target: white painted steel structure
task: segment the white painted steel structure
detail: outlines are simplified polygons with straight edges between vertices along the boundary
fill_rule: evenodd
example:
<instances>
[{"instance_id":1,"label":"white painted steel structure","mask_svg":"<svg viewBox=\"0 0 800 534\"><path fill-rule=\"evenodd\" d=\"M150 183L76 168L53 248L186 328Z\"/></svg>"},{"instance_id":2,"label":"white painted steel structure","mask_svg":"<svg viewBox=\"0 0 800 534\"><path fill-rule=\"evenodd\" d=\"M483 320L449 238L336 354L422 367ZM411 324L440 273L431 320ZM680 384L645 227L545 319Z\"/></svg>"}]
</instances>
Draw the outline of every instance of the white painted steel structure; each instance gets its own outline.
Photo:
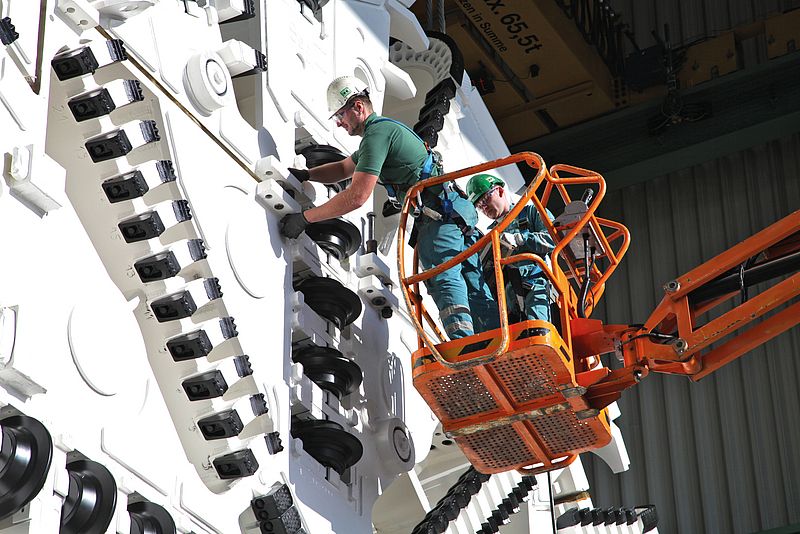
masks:
<instances>
[{"instance_id":1,"label":"white painted steel structure","mask_svg":"<svg viewBox=\"0 0 800 534\"><path fill-rule=\"evenodd\" d=\"M0 50L0 152L4 157L0 196L0 424L3 428L0 480L30 480L28 474L10 477L11 455L41 421L52 440L52 451L41 441L30 451L30 464L49 465L41 479L0 522L0 534L53 533L80 507L110 513L107 530L95 517L71 525L75 531L217 533L273 531L258 523L253 498L288 490L305 533L409 533L469 465L456 448L437 432L437 422L412 386L409 354L417 342L413 328L396 302L392 218L376 221L379 253L336 260L305 236L295 242L282 241L276 228L282 215L325 200L331 193L324 186L298 183L286 169L305 165L299 150L313 144L334 146L349 154L358 144L327 120L323 89L333 77L350 73L368 83L377 110L413 125L429 90L450 76L452 52L440 41L428 38L402 0L381 0L312 2L289 0L0 0L7 38ZM449 169L502 157L508 152L481 99L464 75L439 134L439 148ZM293 344L335 347L359 366L364 376L360 388L340 400L314 383L291 358ZM292 419L332 421L363 446L363 457L341 475L317 462L291 434ZM332 277L361 298L364 310L353 323L340 329L316 313L292 282L310 276ZM492 476L450 524L449 532L476 532L521 478L517 473ZM503 532L547 531L552 514L546 477L540 477L520 515ZM104 495L84 479L81 494L75 460L102 463L116 486ZM554 475L555 498L588 489L580 464ZM168 257L177 264L175 276L145 280L140 262ZM175 345L205 336L208 350L198 358L180 358ZM562 532L641 532L641 520L631 525L571 527ZM618 470L628 468L621 436L603 456ZM347 216L362 231L369 211L379 211L385 197L379 192L373 204ZM97 115L80 103L105 91L114 103ZM69 53L99 64L82 74L77 63L50 62ZM23 486L4 484L0 503L8 503ZM584 493L579 501L557 506L555 516L574 506L592 507ZM501 173L509 183L522 185L516 168ZM186 382L214 376L194 390ZM381 317L387 305L394 308L391 319ZM135 182L139 194L124 189Z\"/></svg>"}]
</instances>

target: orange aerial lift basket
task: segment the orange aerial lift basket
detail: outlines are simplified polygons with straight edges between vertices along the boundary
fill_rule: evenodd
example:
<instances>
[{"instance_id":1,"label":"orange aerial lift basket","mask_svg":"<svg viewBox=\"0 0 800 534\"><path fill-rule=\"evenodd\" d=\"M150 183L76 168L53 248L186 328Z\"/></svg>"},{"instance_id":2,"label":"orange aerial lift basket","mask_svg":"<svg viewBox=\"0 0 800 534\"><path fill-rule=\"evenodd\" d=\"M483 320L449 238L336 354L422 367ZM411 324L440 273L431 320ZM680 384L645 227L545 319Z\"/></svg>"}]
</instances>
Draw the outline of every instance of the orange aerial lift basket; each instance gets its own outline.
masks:
<instances>
[{"instance_id":1,"label":"orange aerial lift basket","mask_svg":"<svg viewBox=\"0 0 800 534\"><path fill-rule=\"evenodd\" d=\"M575 319L589 314L604 291L605 284L629 246L629 231L621 224L599 218L595 213L605 194L605 182L598 173L559 164L548 170L539 154L523 153L422 181L409 189L401 214L398 236L398 257L401 288L419 337L419 348L413 355L413 383L472 464L483 473L496 473L516 469L529 475L569 465L579 453L604 446L612 439L607 409L593 407L586 397L587 385L593 382L601 362L594 356L575 358L570 327ZM533 168L537 173L517 204L496 227L467 250L444 263L419 273L416 252L413 259L413 274L407 275L404 251L406 221L414 200L423 189L489 170L521 162ZM486 248L491 249L501 328L446 343L422 302L419 285ZM536 262L551 284L556 312L553 323L535 320L509 324L503 267L524 261ZM528 203L539 213L556 245L548 261L534 254L501 255L500 235ZM592 189L594 195L589 204L569 197L573 186ZM565 206L564 215L551 222L544 208L560 201ZM423 318L438 339L434 340L423 324Z\"/></svg>"},{"instance_id":2,"label":"orange aerial lift basket","mask_svg":"<svg viewBox=\"0 0 800 534\"><path fill-rule=\"evenodd\" d=\"M398 246L400 285L418 335L419 349L413 353L413 381L417 389L475 467L486 474L515 469L530 475L568 465L580 453L604 446L613 438L606 408L651 371L685 376L697 381L800 322L800 209L664 285L664 298L642 325L615 325L588 318L629 245L629 231L622 225L595 215L606 190L604 180L598 173L560 164L547 169L538 154L523 153L420 182L408 191L401 215ZM423 189L521 161L536 170L536 176L514 208L485 236L467 250L440 265L419 273L415 251L411 275L406 272L404 229L413 200ZM423 304L419 284L486 248L491 251L501 328L457 340L445 341ZM522 261L536 262L552 285L553 323L529 320L509 325L503 267ZM527 203L538 211L556 245L548 262L533 254L501 255L500 235ZM594 199L572 200L568 191L591 186ZM621 366L612 370L601 364L598 354L614 353ZM560 202L564 212L551 222L544 209ZM424 328L423 318L437 339Z\"/></svg>"}]
</instances>

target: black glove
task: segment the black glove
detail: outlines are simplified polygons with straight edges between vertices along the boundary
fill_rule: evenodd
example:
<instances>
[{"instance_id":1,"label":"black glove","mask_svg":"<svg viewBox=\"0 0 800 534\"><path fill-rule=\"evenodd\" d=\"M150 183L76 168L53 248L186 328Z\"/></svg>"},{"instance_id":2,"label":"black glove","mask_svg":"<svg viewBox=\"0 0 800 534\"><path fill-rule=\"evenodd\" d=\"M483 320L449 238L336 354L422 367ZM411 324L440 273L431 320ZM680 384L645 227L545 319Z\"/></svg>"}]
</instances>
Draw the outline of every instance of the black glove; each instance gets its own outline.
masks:
<instances>
[{"instance_id":1,"label":"black glove","mask_svg":"<svg viewBox=\"0 0 800 534\"><path fill-rule=\"evenodd\" d=\"M389 217L397 214L402 211L402 206L397 200L393 199L387 199L384 203L382 209L382 217Z\"/></svg>"},{"instance_id":2,"label":"black glove","mask_svg":"<svg viewBox=\"0 0 800 534\"><path fill-rule=\"evenodd\" d=\"M295 239L302 233L304 232L309 223L309 222L304 216L302 212L300 213L288 214L281 219L279 223L279 232L285 237Z\"/></svg>"},{"instance_id":3,"label":"black glove","mask_svg":"<svg viewBox=\"0 0 800 534\"><path fill-rule=\"evenodd\" d=\"M299 181L302 183L306 181L310 180L310 175L309 170L292 168L288 168L289 172Z\"/></svg>"}]
</instances>

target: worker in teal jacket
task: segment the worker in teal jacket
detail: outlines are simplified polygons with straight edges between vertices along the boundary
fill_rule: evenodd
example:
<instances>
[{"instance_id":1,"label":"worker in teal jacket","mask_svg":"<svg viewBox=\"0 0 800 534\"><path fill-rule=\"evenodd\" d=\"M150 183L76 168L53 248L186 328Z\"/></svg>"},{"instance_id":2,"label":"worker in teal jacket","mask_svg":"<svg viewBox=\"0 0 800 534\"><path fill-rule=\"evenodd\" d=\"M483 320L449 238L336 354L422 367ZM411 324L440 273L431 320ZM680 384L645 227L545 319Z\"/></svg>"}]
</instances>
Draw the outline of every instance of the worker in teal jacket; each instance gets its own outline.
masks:
<instances>
[{"instance_id":1,"label":"worker in teal jacket","mask_svg":"<svg viewBox=\"0 0 800 534\"><path fill-rule=\"evenodd\" d=\"M510 313L515 312L518 320L540 320L551 321L550 312L549 281L539 265L530 260L511 264L505 279L506 285L507 305ZM506 228L501 235L501 244L505 250L504 256L523 253L532 253L540 256L549 264L549 255L555 247L554 241L547 230L537 209L529 203ZM489 174L477 174L470 178L467 187L468 198L482 213L494 221L490 226L491 230L513 207L506 185L501 179ZM512 269L518 269L519 278L515 281L516 273ZM553 219L552 214L546 210L548 218Z\"/></svg>"},{"instance_id":2,"label":"worker in teal jacket","mask_svg":"<svg viewBox=\"0 0 800 534\"><path fill-rule=\"evenodd\" d=\"M286 237L295 238L301 234L309 223L334 218L358 209L369 199L376 184L384 185L390 196L402 202L408 189L419 180L441 172L433 156L419 136L404 124L375 114L365 84L356 78L347 76L335 79L328 87L328 105L337 126L344 128L350 136L362 136L358 150L341 161L328 163L307 170L289 169L301 181L309 180L327 184L335 183L352 176L350 185L325 203L300 213L287 215L280 221L280 232ZM483 276L477 253L458 265L430 279L426 286L438 309L446 333L452 340L499 327L497 307ZM463 251L477 240L474 227L477 222L477 214L472 204L453 189L446 191L440 186L421 195L424 207L415 221L416 246L421 264L426 269L442 263Z\"/></svg>"}]
</instances>

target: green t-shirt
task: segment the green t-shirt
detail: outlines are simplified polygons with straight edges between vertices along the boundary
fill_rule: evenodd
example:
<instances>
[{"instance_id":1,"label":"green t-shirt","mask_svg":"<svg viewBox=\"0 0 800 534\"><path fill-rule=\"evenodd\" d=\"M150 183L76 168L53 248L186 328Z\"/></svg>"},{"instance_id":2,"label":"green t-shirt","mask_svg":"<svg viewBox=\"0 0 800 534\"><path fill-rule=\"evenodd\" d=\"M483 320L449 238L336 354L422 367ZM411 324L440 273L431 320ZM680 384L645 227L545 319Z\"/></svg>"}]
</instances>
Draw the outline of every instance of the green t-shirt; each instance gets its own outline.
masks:
<instances>
[{"instance_id":1,"label":"green t-shirt","mask_svg":"<svg viewBox=\"0 0 800 534\"><path fill-rule=\"evenodd\" d=\"M397 185L396 192L402 200L404 190L409 186L417 182L428 152L424 145L414 133L405 127L390 120L375 121L381 117L373 112L367 119L365 123L365 131L358 149L351 156L356 166L355 170L378 176L383 184Z\"/></svg>"}]
</instances>

